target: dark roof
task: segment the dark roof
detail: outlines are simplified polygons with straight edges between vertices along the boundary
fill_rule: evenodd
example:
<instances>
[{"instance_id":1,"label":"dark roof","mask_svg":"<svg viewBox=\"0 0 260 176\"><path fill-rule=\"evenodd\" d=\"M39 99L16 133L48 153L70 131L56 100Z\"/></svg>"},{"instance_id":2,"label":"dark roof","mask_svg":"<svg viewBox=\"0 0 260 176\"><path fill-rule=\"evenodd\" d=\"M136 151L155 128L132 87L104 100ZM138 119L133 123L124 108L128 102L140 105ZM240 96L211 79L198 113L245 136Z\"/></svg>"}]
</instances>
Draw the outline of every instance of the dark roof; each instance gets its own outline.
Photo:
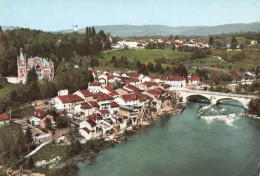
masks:
<instances>
[{"instance_id":1,"label":"dark roof","mask_svg":"<svg viewBox=\"0 0 260 176\"><path fill-rule=\"evenodd\" d=\"M92 107L89 103L85 102L84 102L81 107L81 109L91 109Z\"/></svg>"},{"instance_id":2,"label":"dark roof","mask_svg":"<svg viewBox=\"0 0 260 176\"><path fill-rule=\"evenodd\" d=\"M86 120L90 125L92 127L96 126L96 122L90 119L86 119Z\"/></svg>"},{"instance_id":3,"label":"dark roof","mask_svg":"<svg viewBox=\"0 0 260 176\"><path fill-rule=\"evenodd\" d=\"M101 86L101 83L97 82L93 82L88 85L90 86Z\"/></svg>"},{"instance_id":4,"label":"dark roof","mask_svg":"<svg viewBox=\"0 0 260 176\"><path fill-rule=\"evenodd\" d=\"M94 121L98 120L102 120L103 119L101 115L99 113L95 113L93 114L86 117L86 118Z\"/></svg>"},{"instance_id":5,"label":"dark roof","mask_svg":"<svg viewBox=\"0 0 260 176\"><path fill-rule=\"evenodd\" d=\"M82 98L75 94L71 94L73 95L68 95L58 96L58 97L63 103L67 103L79 101L84 101Z\"/></svg>"},{"instance_id":6,"label":"dark roof","mask_svg":"<svg viewBox=\"0 0 260 176\"><path fill-rule=\"evenodd\" d=\"M1 114L0 117L0 121L4 121L9 120L9 118L7 114Z\"/></svg>"},{"instance_id":7,"label":"dark roof","mask_svg":"<svg viewBox=\"0 0 260 176\"><path fill-rule=\"evenodd\" d=\"M41 119L45 117L46 116L48 112L46 111L42 111L44 110L37 109L33 114L33 116L37 117Z\"/></svg>"},{"instance_id":8,"label":"dark roof","mask_svg":"<svg viewBox=\"0 0 260 176\"><path fill-rule=\"evenodd\" d=\"M112 108L115 107L119 107L119 105L115 102L111 102L111 106Z\"/></svg>"},{"instance_id":9,"label":"dark roof","mask_svg":"<svg viewBox=\"0 0 260 176\"><path fill-rule=\"evenodd\" d=\"M97 103L99 102L93 101L89 101L89 102L92 106L93 107L98 107L99 109L100 105Z\"/></svg>"},{"instance_id":10,"label":"dark roof","mask_svg":"<svg viewBox=\"0 0 260 176\"><path fill-rule=\"evenodd\" d=\"M136 99L136 98L134 94L124 94L126 95L121 95L122 99L125 101L137 100Z\"/></svg>"},{"instance_id":11,"label":"dark roof","mask_svg":"<svg viewBox=\"0 0 260 176\"><path fill-rule=\"evenodd\" d=\"M150 86L157 85L157 83L155 82L144 82L146 83L141 83L144 85L148 87Z\"/></svg>"},{"instance_id":12,"label":"dark roof","mask_svg":"<svg viewBox=\"0 0 260 176\"><path fill-rule=\"evenodd\" d=\"M93 92L92 94L89 90L85 89L84 90L80 90L80 92L85 96L83 97L88 97L93 96Z\"/></svg>"},{"instance_id":13,"label":"dark roof","mask_svg":"<svg viewBox=\"0 0 260 176\"><path fill-rule=\"evenodd\" d=\"M87 128L85 127L86 128L81 128L88 133L92 132Z\"/></svg>"}]
</instances>

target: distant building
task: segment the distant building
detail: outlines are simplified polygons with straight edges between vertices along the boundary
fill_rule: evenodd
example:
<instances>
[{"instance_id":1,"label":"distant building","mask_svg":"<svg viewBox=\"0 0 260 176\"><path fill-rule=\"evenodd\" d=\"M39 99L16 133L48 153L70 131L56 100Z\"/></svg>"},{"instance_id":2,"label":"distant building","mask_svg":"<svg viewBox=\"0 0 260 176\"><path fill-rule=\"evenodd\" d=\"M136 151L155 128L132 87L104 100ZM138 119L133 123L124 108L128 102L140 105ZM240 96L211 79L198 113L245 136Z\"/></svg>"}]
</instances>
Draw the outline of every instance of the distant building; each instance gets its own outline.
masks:
<instances>
[{"instance_id":1,"label":"distant building","mask_svg":"<svg viewBox=\"0 0 260 176\"><path fill-rule=\"evenodd\" d=\"M40 80L44 78L48 79L49 81L53 81L54 77L54 66L51 60L49 61L43 58L38 57L30 58L26 59L26 55L23 55L23 51L21 47L20 52L20 56L17 57L18 78L18 83L25 83L27 78L27 75L30 70L34 68L35 69L38 76L39 81Z\"/></svg>"}]
</instances>

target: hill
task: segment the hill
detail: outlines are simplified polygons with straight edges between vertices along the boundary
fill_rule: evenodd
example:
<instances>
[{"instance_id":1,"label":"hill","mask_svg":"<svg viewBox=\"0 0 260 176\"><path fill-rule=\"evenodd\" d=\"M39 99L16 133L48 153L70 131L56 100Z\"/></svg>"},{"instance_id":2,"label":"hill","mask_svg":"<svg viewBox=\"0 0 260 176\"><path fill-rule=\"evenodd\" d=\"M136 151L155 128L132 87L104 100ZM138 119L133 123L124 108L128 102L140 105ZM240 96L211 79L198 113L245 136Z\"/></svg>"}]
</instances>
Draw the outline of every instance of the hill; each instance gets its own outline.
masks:
<instances>
[{"instance_id":1,"label":"hill","mask_svg":"<svg viewBox=\"0 0 260 176\"><path fill-rule=\"evenodd\" d=\"M243 23L229 24L214 26L186 26L174 27L162 25L145 25L141 26L129 25L112 25L96 26L95 25L96 31L104 30L105 34L109 32L112 36L143 36L168 35L185 35L192 36L190 35L199 36L204 36L225 33L232 33L244 31L245 32L249 31L254 32L260 32L260 22L255 22L253 23ZM60 32L66 33L68 32L72 32L72 29L68 30L57 31ZM83 33L85 32L85 28L83 28L78 30L79 33Z\"/></svg>"}]
</instances>

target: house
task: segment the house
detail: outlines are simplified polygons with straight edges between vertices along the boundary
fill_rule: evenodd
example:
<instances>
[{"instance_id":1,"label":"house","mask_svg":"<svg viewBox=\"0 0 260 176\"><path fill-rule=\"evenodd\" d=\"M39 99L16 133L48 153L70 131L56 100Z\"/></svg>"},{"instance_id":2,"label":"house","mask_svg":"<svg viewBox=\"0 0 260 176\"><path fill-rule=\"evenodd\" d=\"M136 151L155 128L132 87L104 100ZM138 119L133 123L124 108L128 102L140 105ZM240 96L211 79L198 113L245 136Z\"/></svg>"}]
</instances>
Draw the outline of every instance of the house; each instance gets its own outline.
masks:
<instances>
[{"instance_id":1,"label":"house","mask_svg":"<svg viewBox=\"0 0 260 176\"><path fill-rule=\"evenodd\" d=\"M200 77L196 76L191 77L189 79L189 83L194 84L199 84L200 81Z\"/></svg>"},{"instance_id":2,"label":"house","mask_svg":"<svg viewBox=\"0 0 260 176\"><path fill-rule=\"evenodd\" d=\"M148 77L151 79L151 82L155 82L159 83L161 81L161 77L157 76L152 76Z\"/></svg>"},{"instance_id":3,"label":"house","mask_svg":"<svg viewBox=\"0 0 260 176\"><path fill-rule=\"evenodd\" d=\"M66 111L72 113L74 113L74 107L79 104L85 101L84 100L84 99L79 96L75 94L72 94L68 95L58 96L51 100L51 104L57 109L55 110L62 111Z\"/></svg>"},{"instance_id":4,"label":"house","mask_svg":"<svg viewBox=\"0 0 260 176\"><path fill-rule=\"evenodd\" d=\"M87 103L91 104L91 105L93 108L93 112L94 112L100 109L100 106L97 101L90 101Z\"/></svg>"},{"instance_id":5,"label":"house","mask_svg":"<svg viewBox=\"0 0 260 176\"><path fill-rule=\"evenodd\" d=\"M90 70L92 74L94 79L98 78L97 77L97 71L95 69L91 68L88 69Z\"/></svg>"},{"instance_id":6,"label":"house","mask_svg":"<svg viewBox=\"0 0 260 176\"><path fill-rule=\"evenodd\" d=\"M122 87L129 92L134 92L141 91L141 89L130 84L128 84Z\"/></svg>"},{"instance_id":7,"label":"house","mask_svg":"<svg viewBox=\"0 0 260 176\"><path fill-rule=\"evenodd\" d=\"M96 123L96 122L90 119L88 119L84 120L85 121L79 123L79 131L80 135L84 137L84 138L88 140L94 138L94 132L95 134L97 130Z\"/></svg>"},{"instance_id":8,"label":"house","mask_svg":"<svg viewBox=\"0 0 260 176\"><path fill-rule=\"evenodd\" d=\"M144 75L140 73L135 73L133 76L133 77L138 79L141 84L143 77L144 79Z\"/></svg>"},{"instance_id":9,"label":"house","mask_svg":"<svg viewBox=\"0 0 260 176\"><path fill-rule=\"evenodd\" d=\"M93 106L88 102L84 102L80 104L75 106L75 112L74 112L75 114L83 112L81 113L84 113L85 116L89 116L89 115L93 114L94 110L95 110Z\"/></svg>"},{"instance_id":10,"label":"house","mask_svg":"<svg viewBox=\"0 0 260 176\"><path fill-rule=\"evenodd\" d=\"M171 87L180 88L185 88L186 86L186 81L184 77L169 77L168 79L167 77L166 83L170 85Z\"/></svg>"},{"instance_id":11,"label":"house","mask_svg":"<svg viewBox=\"0 0 260 176\"><path fill-rule=\"evenodd\" d=\"M146 94L151 97L154 98L159 97L161 93L162 92L158 89L152 89L154 90L149 90L143 93Z\"/></svg>"},{"instance_id":12,"label":"house","mask_svg":"<svg viewBox=\"0 0 260 176\"><path fill-rule=\"evenodd\" d=\"M120 88L115 90L119 95L127 94L129 92L125 89Z\"/></svg>"},{"instance_id":13,"label":"house","mask_svg":"<svg viewBox=\"0 0 260 176\"><path fill-rule=\"evenodd\" d=\"M98 94L97 99L97 101L100 107L100 110L110 110L111 99L112 101L113 99L113 97L107 94L101 93L102 94Z\"/></svg>"},{"instance_id":14,"label":"house","mask_svg":"<svg viewBox=\"0 0 260 176\"><path fill-rule=\"evenodd\" d=\"M124 94L126 95L121 95L121 97L117 99L116 100L119 105L133 105L131 106L136 105L137 101L136 96L133 94Z\"/></svg>"},{"instance_id":15,"label":"house","mask_svg":"<svg viewBox=\"0 0 260 176\"><path fill-rule=\"evenodd\" d=\"M147 76L144 76L144 77L141 82L143 83L146 82L150 82L151 80L151 78Z\"/></svg>"},{"instance_id":16,"label":"house","mask_svg":"<svg viewBox=\"0 0 260 176\"><path fill-rule=\"evenodd\" d=\"M1 114L0 117L0 126L2 126L8 124L9 124L9 116L6 114Z\"/></svg>"},{"instance_id":17,"label":"house","mask_svg":"<svg viewBox=\"0 0 260 176\"><path fill-rule=\"evenodd\" d=\"M111 114L115 114L118 113L119 109L119 106L116 102L112 101L111 104L110 112Z\"/></svg>"},{"instance_id":18,"label":"house","mask_svg":"<svg viewBox=\"0 0 260 176\"><path fill-rule=\"evenodd\" d=\"M112 116L110 116L110 111L106 110L100 110L99 112L101 115L103 119L108 119Z\"/></svg>"},{"instance_id":19,"label":"house","mask_svg":"<svg viewBox=\"0 0 260 176\"><path fill-rule=\"evenodd\" d=\"M152 98L145 94L143 94L139 92L135 92L135 95L137 99L137 104L139 105L143 105L148 102L148 101L152 99Z\"/></svg>"},{"instance_id":20,"label":"house","mask_svg":"<svg viewBox=\"0 0 260 176\"><path fill-rule=\"evenodd\" d=\"M85 89L83 90L79 90L74 93L75 94L82 98L83 99L85 100L83 101L92 101L93 99L93 92L92 94L89 90Z\"/></svg>"},{"instance_id":21,"label":"house","mask_svg":"<svg viewBox=\"0 0 260 176\"><path fill-rule=\"evenodd\" d=\"M49 112L46 111L42 111L44 110L37 109L33 114L32 118L29 119L29 120L33 127L34 126L44 128L45 128L46 124L46 120L49 119L50 119L51 123L52 126L56 126L56 124L53 118L54 117L47 113Z\"/></svg>"},{"instance_id":22,"label":"house","mask_svg":"<svg viewBox=\"0 0 260 176\"><path fill-rule=\"evenodd\" d=\"M162 84L158 87L164 90L169 90L170 86L169 84Z\"/></svg>"},{"instance_id":23,"label":"house","mask_svg":"<svg viewBox=\"0 0 260 176\"><path fill-rule=\"evenodd\" d=\"M158 83L154 82L145 82L143 83L138 85L137 87L146 91L148 90L155 89L153 88L157 87Z\"/></svg>"},{"instance_id":24,"label":"house","mask_svg":"<svg viewBox=\"0 0 260 176\"><path fill-rule=\"evenodd\" d=\"M128 78L124 80L126 84L130 84L136 86L136 85L141 83L142 82L138 80L140 79L134 78Z\"/></svg>"},{"instance_id":25,"label":"house","mask_svg":"<svg viewBox=\"0 0 260 176\"><path fill-rule=\"evenodd\" d=\"M128 117L128 118L131 122L131 124L136 124L138 121L138 114L140 109L133 106L121 105L120 104L119 111L119 115L126 117Z\"/></svg>"},{"instance_id":26,"label":"house","mask_svg":"<svg viewBox=\"0 0 260 176\"><path fill-rule=\"evenodd\" d=\"M101 83L97 82L91 82L93 83L89 83L88 90L93 93L100 93L102 88L101 87Z\"/></svg>"},{"instance_id":27,"label":"house","mask_svg":"<svg viewBox=\"0 0 260 176\"><path fill-rule=\"evenodd\" d=\"M109 86L105 86L103 90L102 88L102 92L106 94L108 94L115 98L119 96L119 94L113 89Z\"/></svg>"},{"instance_id":28,"label":"house","mask_svg":"<svg viewBox=\"0 0 260 176\"><path fill-rule=\"evenodd\" d=\"M86 117L86 119L89 119L97 123L104 120L103 119L103 118L100 113L94 113Z\"/></svg>"}]
</instances>

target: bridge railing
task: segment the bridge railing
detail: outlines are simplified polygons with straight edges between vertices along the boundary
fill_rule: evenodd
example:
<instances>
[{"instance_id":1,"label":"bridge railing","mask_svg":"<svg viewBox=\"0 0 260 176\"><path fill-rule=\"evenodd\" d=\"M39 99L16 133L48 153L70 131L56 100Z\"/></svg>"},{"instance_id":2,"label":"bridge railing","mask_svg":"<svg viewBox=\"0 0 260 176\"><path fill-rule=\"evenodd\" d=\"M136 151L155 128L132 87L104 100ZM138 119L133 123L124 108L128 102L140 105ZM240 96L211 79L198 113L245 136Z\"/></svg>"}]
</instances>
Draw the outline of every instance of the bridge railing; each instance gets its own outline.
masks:
<instances>
[{"instance_id":1,"label":"bridge railing","mask_svg":"<svg viewBox=\"0 0 260 176\"><path fill-rule=\"evenodd\" d=\"M200 93L214 95L227 96L231 97L246 98L250 98L257 97L252 95L239 94L229 93L217 92L211 91L197 90L182 88L176 88L178 89L174 89L178 92L185 92L196 93Z\"/></svg>"}]
</instances>

